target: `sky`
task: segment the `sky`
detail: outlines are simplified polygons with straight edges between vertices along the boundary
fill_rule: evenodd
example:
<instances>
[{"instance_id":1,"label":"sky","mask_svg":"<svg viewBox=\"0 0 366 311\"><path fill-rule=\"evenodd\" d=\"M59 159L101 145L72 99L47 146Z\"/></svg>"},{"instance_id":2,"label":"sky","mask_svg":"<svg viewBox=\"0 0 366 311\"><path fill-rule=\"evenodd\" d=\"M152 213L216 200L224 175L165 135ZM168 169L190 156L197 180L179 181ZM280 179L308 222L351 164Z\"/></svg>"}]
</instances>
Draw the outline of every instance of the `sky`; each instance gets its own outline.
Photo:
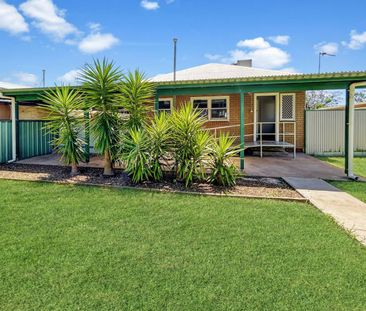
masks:
<instances>
[{"instance_id":1,"label":"sky","mask_svg":"<svg viewBox=\"0 0 366 311\"><path fill-rule=\"evenodd\" d=\"M225 0L76 0L0 0L0 81L36 87L42 84L42 69L46 69L46 84L74 84L80 68L95 58L105 57L116 62L124 71L140 69L149 76L172 71L173 55L172 38L178 38L177 61L178 70L211 62L232 63L239 59L252 59L255 67L310 73L318 71L318 51L337 55L322 57L322 72L366 70L366 0L309 0L305 1L283 0Z\"/></svg>"}]
</instances>

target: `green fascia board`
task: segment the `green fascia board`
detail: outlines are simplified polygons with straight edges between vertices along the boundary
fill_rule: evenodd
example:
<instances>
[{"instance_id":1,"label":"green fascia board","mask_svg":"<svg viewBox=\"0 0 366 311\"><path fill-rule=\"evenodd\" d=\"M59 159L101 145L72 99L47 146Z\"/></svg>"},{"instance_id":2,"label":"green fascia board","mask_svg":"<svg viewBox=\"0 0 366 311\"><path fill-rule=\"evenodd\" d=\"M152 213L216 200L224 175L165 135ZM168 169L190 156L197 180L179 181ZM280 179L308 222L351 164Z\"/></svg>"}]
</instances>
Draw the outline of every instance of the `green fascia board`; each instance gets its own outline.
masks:
<instances>
[{"instance_id":1,"label":"green fascia board","mask_svg":"<svg viewBox=\"0 0 366 311\"><path fill-rule=\"evenodd\" d=\"M292 75L287 76L247 78L235 79L207 80L188 81L166 82L162 82L156 83L157 92L159 96L168 96L175 95L215 94L249 92L298 91L315 90L346 89L350 83L357 82L366 81L366 71L360 72L349 72L316 74ZM45 88L33 88L6 90L2 92L4 96L16 97L16 101L34 101L41 100L41 96L46 90L53 89L53 87ZM80 86L75 86L72 88L80 88Z\"/></svg>"}]
</instances>

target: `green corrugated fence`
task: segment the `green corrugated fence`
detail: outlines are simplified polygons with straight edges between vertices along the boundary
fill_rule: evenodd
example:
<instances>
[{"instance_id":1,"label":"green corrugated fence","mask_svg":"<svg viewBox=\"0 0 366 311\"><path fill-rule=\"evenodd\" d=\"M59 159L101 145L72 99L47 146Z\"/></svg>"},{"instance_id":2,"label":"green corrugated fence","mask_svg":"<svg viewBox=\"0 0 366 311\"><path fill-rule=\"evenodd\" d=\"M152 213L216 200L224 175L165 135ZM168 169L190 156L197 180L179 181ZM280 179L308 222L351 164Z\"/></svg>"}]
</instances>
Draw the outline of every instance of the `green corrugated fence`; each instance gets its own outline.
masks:
<instances>
[{"instance_id":1,"label":"green corrugated fence","mask_svg":"<svg viewBox=\"0 0 366 311\"><path fill-rule=\"evenodd\" d=\"M46 121L28 121L20 120L19 123L19 153L18 155L19 159L23 159L52 153L51 142L52 137L45 128Z\"/></svg>"},{"instance_id":2,"label":"green corrugated fence","mask_svg":"<svg viewBox=\"0 0 366 311\"><path fill-rule=\"evenodd\" d=\"M11 121L0 121L0 163L5 163L12 159L12 125Z\"/></svg>"}]
</instances>

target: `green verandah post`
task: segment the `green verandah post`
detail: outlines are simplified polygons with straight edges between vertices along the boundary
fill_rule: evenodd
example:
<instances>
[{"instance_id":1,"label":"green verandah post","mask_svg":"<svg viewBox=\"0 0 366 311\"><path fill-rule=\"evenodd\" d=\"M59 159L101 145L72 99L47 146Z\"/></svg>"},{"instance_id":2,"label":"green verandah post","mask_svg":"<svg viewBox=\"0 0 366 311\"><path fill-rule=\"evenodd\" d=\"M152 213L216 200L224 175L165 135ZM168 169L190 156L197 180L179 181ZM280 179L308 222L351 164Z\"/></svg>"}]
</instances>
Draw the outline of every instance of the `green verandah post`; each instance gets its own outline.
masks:
<instances>
[{"instance_id":1,"label":"green verandah post","mask_svg":"<svg viewBox=\"0 0 366 311\"><path fill-rule=\"evenodd\" d=\"M159 108L159 95L157 91L156 90L154 101L154 112L157 113Z\"/></svg>"},{"instance_id":2,"label":"green verandah post","mask_svg":"<svg viewBox=\"0 0 366 311\"><path fill-rule=\"evenodd\" d=\"M345 174L348 175L348 171L349 169L348 165L349 153L348 151L349 147L349 139L348 141L349 133L349 125L350 118L349 114L350 98L350 86L348 86L346 90L346 97L345 102L346 100L345 113L345 143L344 147L345 157Z\"/></svg>"},{"instance_id":3,"label":"green verandah post","mask_svg":"<svg viewBox=\"0 0 366 311\"><path fill-rule=\"evenodd\" d=\"M85 145L84 149L86 157L86 162L89 163L90 159L90 115L89 111L84 111L84 118L85 136Z\"/></svg>"},{"instance_id":4,"label":"green verandah post","mask_svg":"<svg viewBox=\"0 0 366 311\"><path fill-rule=\"evenodd\" d=\"M245 129L244 122L245 118L244 113L244 93L242 90L240 93L240 170L244 171L244 157L245 137Z\"/></svg>"}]
</instances>

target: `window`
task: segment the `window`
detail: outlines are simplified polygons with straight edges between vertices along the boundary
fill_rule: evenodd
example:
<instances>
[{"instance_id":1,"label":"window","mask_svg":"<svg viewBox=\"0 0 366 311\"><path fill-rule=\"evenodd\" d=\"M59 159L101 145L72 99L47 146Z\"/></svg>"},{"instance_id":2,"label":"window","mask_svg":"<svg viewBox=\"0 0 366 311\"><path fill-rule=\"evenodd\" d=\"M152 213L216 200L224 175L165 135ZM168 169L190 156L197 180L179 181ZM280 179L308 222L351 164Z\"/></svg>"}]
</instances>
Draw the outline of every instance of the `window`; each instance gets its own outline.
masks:
<instances>
[{"instance_id":1,"label":"window","mask_svg":"<svg viewBox=\"0 0 366 311\"><path fill-rule=\"evenodd\" d=\"M281 94L280 97L280 112L281 120L284 121L294 121L295 119L295 94Z\"/></svg>"},{"instance_id":2,"label":"window","mask_svg":"<svg viewBox=\"0 0 366 311\"><path fill-rule=\"evenodd\" d=\"M207 118L208 118L208 100L206 99L194 99L193 102L193 107L201 111L201 115Z\"/></svg>"},{"instance_id":3,"label":"window","mask_svg":"<svg viewBox=\"0 0 366 311\"><path fill-rule=\"evenodd\" d=\"M165 111L167 113L171 113L172 105L172 99L170 98L166 98L162 99L159 99L158 107L158 111Z\"/></svg>"},{"instance_id":4,"label":"window","mask_svg":"<svg viewBox=\"0 0 366 311\"><path fill-rule=\"evenodd\" d=\"M218 96L216 97L191 98L191 102L193 103L193 107L198 109L202 111L202 115L205 116L208 120L227 121L229 118L228 114L229 108L229 96Z\"/></svg>"}]
</instances>

